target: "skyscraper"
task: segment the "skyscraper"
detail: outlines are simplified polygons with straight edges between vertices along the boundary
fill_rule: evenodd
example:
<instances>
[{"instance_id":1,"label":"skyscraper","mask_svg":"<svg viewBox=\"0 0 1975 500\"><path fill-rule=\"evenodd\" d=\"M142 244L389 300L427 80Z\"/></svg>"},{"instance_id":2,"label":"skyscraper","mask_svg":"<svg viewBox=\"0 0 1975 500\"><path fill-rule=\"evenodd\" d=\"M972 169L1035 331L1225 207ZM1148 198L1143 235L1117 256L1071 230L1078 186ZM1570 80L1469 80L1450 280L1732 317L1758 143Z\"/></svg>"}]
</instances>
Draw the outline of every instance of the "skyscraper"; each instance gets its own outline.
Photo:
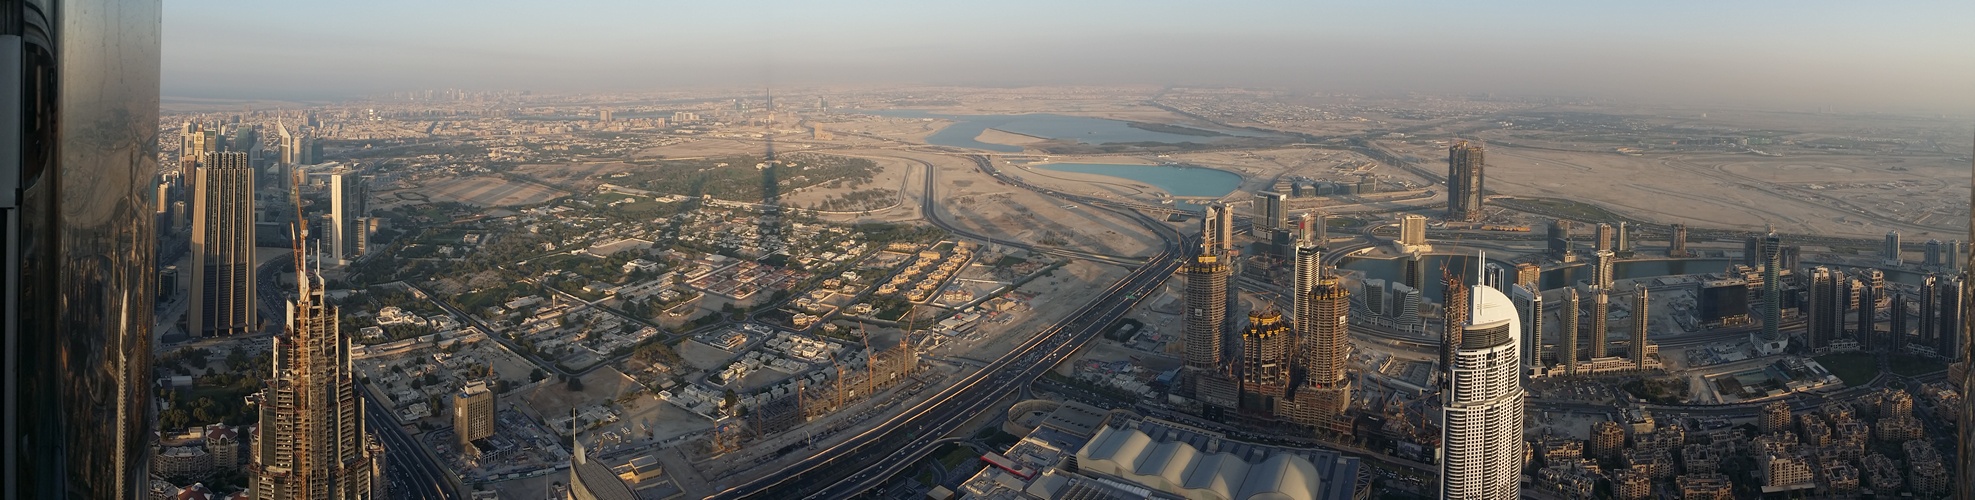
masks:
<instances>
[{"instance_id":1,"label":"skyscraper","mask_svg":"<svg viewBox=\"0 0 1975 500\"><path fill-rule=\"evenodd\" d=\"M1941 355L1948 355L1945 351L1941 350L1942 342L1937 311L1939 307L1940 277L1934 273L1923 276L1915 299L1919 308L1918 315L1918 327L1915 333L1918 340Z\"/></svg>"},{"instance_id":2,"label":"skyscraper","mask_svg":"<svg viewBox=\"0 0 1975 500\"><path fill-rule=\"evenodd\" d=\"M189 304L188 334L196 336L215 336L248 333L257 327L254 263L254 175L245 153L235 152L206 153L195 172L193 232L191 238L192 288Z\"/></svg>"},{"instance_id":3,"label":"skyscraper","mask_svg":"<svg viewBox=\"0 0 1975 500\"><path fill-rule=\"evenodd\" d=\"M1443 269L1443 300L1442 333L1440 341L1440 359L1443 378L1437 382L1444 384L1450 381L1455 355L1460 345L1463 332L1463 326L1468 317L1470 302L1470 289L1460 275L1447 269Z\"/></svg>"},{"instance_id":4,"label":"skyscraper","mask_svg":"<svg viewBox=\"0 0 1975 500\"><path fill-rule=\"evenodd\" d=\"M1600 252L1607 251L1615 251L1614 245L1616 237L1614 226L1608 223L1599 223L1595 228L1595 242L1594 251Z\"/></svg>"},{"instance_id":5,"label":"skyscraper","mask_svg":"<svg viewBox=\"0 0 1975 500\"><path fill-rule=\"evenodd\" d=\"M1420 315L1420 309L1422 298L1419 291L1401 284L1397 284L1392 287L1391 309L1390 316L1394 318L1396 327L1402 331L1410 333L1418 331L1422 322Z\"/></svg>"},{"instance_id":6,"label":"skyscraper","mask_svg":"<svg viewBox=\"0 0 1975 500\"><path fill-rule=\"evenodd\" d=\"M0 498L145 498L149 492L154 380L151 364L157 274L151 178L158 172L161 1L47 0L0 3L0 45L8 57L0 84L10 98L0 120L8 125L0 141L10 153L0 164L0 218L7 245L0 249L0 281L6 302L0 323L4 346L0 416L6 430L0 433Z\"/></svg>"},{"instance_id":7,"label":"skyscraper","mask_svg":"<svg viewBox=\"0 0 1975 500\"><path fill-rule=\"evenodd\" d=\"M1669 242L1668 257L1683 258L1690 255L1686 247L1687 235L1687 227L1683 224L1673 224L1671 228L1671 234Z\"/></svg>"},{"instance_id":8,"label":"skyscraper","mask_svg":"<svg viewBox=\"0 0 1975 500\"><path fill-rule=\"evenodd\" d=\"M1594 359L1608 357L1608 335L1609 327L1608 323L1610 303L1610 290L1602 288L1597 288L1592 291L1593 298L1590 333L1591 338L1590 357Z\"/></svg>"},{"instance_id":9,"label":"skyscraper","mask_svg":"<svg viewBox=\"0 0 1975 500\"><path fill-rule=\"evenodd\" d=\"M1541 268L1537 264L1524 262L1516 265L1516 274L1515 283L1519 285L1523 285L1534 290L1539 290L1541 283Z\"/></svg>"},{"instance_id":10,"label":"skyscraper","mask_svg":"<svg viewBox=\"0 0 1975 500\"><path fill-rule=\"evenodd\" d=\"M1548 252L1550 257L1561 262L1573 262L1575 258L1570 232L1572 224L1569 220L1561 219L1552 220L1547 233Z\"/></svg>"},{"instance_id":11,"label":"skyscraper","mask_svg":"<svg viewBox=\"0 0 1975 500\"><path fill-rule=\"evenodd\" d=\"M357 393L356 376L350 363L349 340L339 332L337 307L325 303L322 277L307 267L300 249L307 232L298 231L295 253L298 297L289 303L285 333L274 338L273 371L256 397L261 419L255 431L249 485L252 498L266 500L345 499L380 499L385 479L371 477L381 452L366 429L364 403Z\"/></svg>"},{"instance_id":12,"label":"skyscraper","mask_svg":"<svg viewBox=\"0 0 1975 500\"><path fill-rule=\"evenodd\" d=\"M1650 315L1649 311L1648 288L1642 283L1636 283L1635 288L1633 308L1631 312L1632 326L1630 353L1635 365L1635 369L1644 370L1649 339L1649 323Z\"/></svg>"},{"instance_id":13,"label":"skyscraper","mask_svg":"<svg viewBox=\"0 0 1975 500\"><path fill-rule=\"evenodd\" d=\"M1886 298L1883 272L1876 269L1860 269L1858 274L1856 291L1858 295L1857 320L1855 331L1861 349L1869 351L1881 348L1877 327L1878 302Z\"/></svg>"},{"instance_id":14,"label":"skyscraper","mask_svg":"<svg viewBox=\"0 0 1975 500\"><path fill-rule=\"evenodd\" d=\"M341 265L346 265L366 252L367 240L365 234L367 230L367 181L353 171L343 170L330 174L331 207L331 223L328 229L332 260Z\"/></svg>"},{"instance_id":15,"label":"skyscraper","mask_svg":"<svg viewBox=\"0 0 1975 500\"><path fill-rule=\"evenodd\" d=\"M1242 334L1241 376L1244 407L1251 408L1266 413L1274 413L1274 399L1283 396L1290 379L1290 368L1293 356L1294 341L1289 322L1284 322L1280 312L1270 310L1250 312L1249 324Z\"/></svg>"},{"instance_id":16,"label":"skyscraper","mask_svg":"<svg viewBox=\"0 0 1975 500\"><path fill-rule=\"evenodd\" d=\"M471 442L493 436L496 425L496 396L485 380L475 380L465 384L460 391L454 393L452 401L454 431L461 447L470 446Z\"/></svg>"},{"instance_id":17,"label":"skyscraper","mask_svg":"<svg viewBox=\"0 0 1975 500\"><path fill-rule=\"evenodd\" d=\"M1616 252L1622 255L1630 256L1634 250L1630 236L1631 230L1628 222L1621 222L1617 224L1616 239Z\"/></svg>"},{"instance_id":18,"label":"skyscraper","mask_svg":"<svg viewBox=\"0 0 1975 500\"><path fill-rule=\"evenodd\" d=\"M1402 282L1407 286L1417 289L1424 289L1425 271L1425 259L1420 254L1415 252L1407 255L1401 259L1402 271Z\"/></svg>"},{"instance_id":19,"label":"skyscraper","mask_svg":"<svg viewBox=\"0 0 1975 500\"><path fill-rule=\"evenodd\" d=\"M1943 243L1937 239L1929 239L1924 245L1924 265L1929 269L1937 269L1941 267L1943 262Z\"/></svg>"},{"instance_id":20,"label":"skyscraper","mask_svg":"<svg viewBox=\"0 0 1975 500\"><path fill-rule=\"evenodd\" d=\"M1592 264L1592 276L1591 283L1594 287L1603 288L1610 288L1614 281L1614 277L1616 254L1609 250L1600 250L1595 253Z\"/></svg>"},{"instance_id":21,"label":"skyscraper","mask_svg":"<svg viewBox=\"0 0 1975 500\"><path fill-rule=\"evenodd\" d=\"M1406 214L1400 217L1400 231L1399 244L1406 246L1419 246L1425 244L1426 217L1416 214Z\"/></svg>"},{"instance_id":22,"label":"skyscraper","mask_svg":"<svg viewBox=\"0 0 1975 500\"><path fill-rule=\"evenodd\" d=\"M1515 284L1510 289L1512 298L1518 305L1521 317L1525 319L1523 331L1523 349L1526 369L1536 372L1540 372L1547 368L1542 359L1543 345L1542 322L1544 318L1543 299L1541 292L1531 285Z\"/></svg>"},{"instance_id":23,"label":"skyscraper","mask_svg":"<svg viewBox=\"0 0 1975 500\"><path fill-rule=\"evenodd\" d=\"M1896 230L1888 232L1885 237L1881 252L1883 258L1888 265L1894 266L1898 266L1902 264L1901 251L1901 234Z\"/></svg>"},{"instance_id":24,"label":"skyscraper","mask_svg":"<svg viewBox=\"0 0 1975 500\"><path fill-rule=\"evenodd\" d=\"M1449 172L1447 177L1449 189L1448 220L1477 221L1483 218L1484 170L1484 148L1479 144L1472 144L1466 141L1458 141L1449 148Z\"/></svg>"},{"instance_id":25,"label":"skyscraper","mask_svg":"<svg viewBox=\"0 0 1975 500\"><path fill-rule=\"evenodd\" d=\"M1205 254L1225 255L1233 249L1233 209L1227 205L1215 203L1204 207L1202 243Z\"/></svg>"},{"instance_id":26,"label":"skyscraper","mask_svg":"<svg viewBox=\"0 0 1975 500\"><path fill-rule=\"evenodd\" d=\"M1577 349L1579 336L1580 314L1580 300L1578 291L1576 287L1565 287L1564 292L1564 303L1560 313L1559 325L1561 332L1558 342L1557 359L1567 375L1573 375L1577 373Z\"/></svg>"},{"instance_id":27,"label":"skyscraper","mask_svg":"<svg viewBox=\"0 0 1975 500\"><path fill-rule=\"evenodd\" d=\"M1821 352L1829 348L1831 341L1837 338L1842 329L1845 308L1840 295L1840 283L1845 277L1829 268L1820 266L1810 270L1809 297L1807 324L1807 341L1813 352Z\"/></svg>"},{"instance_id":28,"label":"skyscraper","mask_svg":"<svg viewBox=\"0 0 1975 500\"><path fill-rule=\"evenodd\" d=\"M1327 214L1314 210L1304 214L1302 225L1308 239L1312 240L1319 247L1326 245L1328 240L1327 229Z\"/></svg>"},{"instance_id":29,"label":"skyscraper","mask_svg":"<svg viewBox=\"0 0 1975 500\"><path fill-rule=\"evenodd\" d=\"M1967 350L1965 343L1967 338L1962 330L1963 326L1968 320L1965 315L1967 306L1964 290L1967 286L1967 282L1962 276L1953 275L1943 278L1937 285L1935 311L1936 317L1937 349L1946 359L1958 362L1966 360Z\"/></svg>"},{"instance_id":30,"label":"skyscraper","mask_svg":"<svg viewBox=\"0 0 1975 500\"><path fill-rule=\"evenodd\" d=\"M1287 223L1283 205L1284 201L1284 195L1276 192L1268 191L1255 193L1255 219L1252 225L1252 234L1257 237L1267 239L1272 232L1285 229Z\"/></svg>"},{"instance_id":31,"label":"skyscraper","mask_svg":"<svg viewBox=\"0 0 1975 500\"><path fill-rule=\"evenodd\" d=\"M1782 290L1779 274L1781 268L1779 258L1781 243L1780 237L1771 229L1761 239L1757 248L1757 253L1761 260L1763 278L1762 327L1763 339L1778 339L1781 320Z\"/></svg>"},{"instance_id":32,"label":"skyscraper","mask_svg":"<svg viewBox=\"0 0 1975 500\"><path fill-rule=\"evenodd\" d=\"M1345 367L1349 352L1348 331L1349 291L1333 277L1318 278L1318 284L1306 293L1309 306L1295 321L1306 326L1302 329L1310 335L1304 342L1306 351L1303 355L1306 370L1305 383L1326 387L1336 385L1344 379Z\"/></svg>"},{"instance_id":33,"label":"skyscraper","mask_svg":"<svg viewBox=\"0 0 1975 500\"><path fill-rule=\"evenodd\" d=\"M1321 275L1321 249L1311 238L1311 234L1306 230L1295 252L1293 281L1289 293L1292 302L1291 343L1296 352L1300 352L1310 335L1308 326L1300 320L1307 316L1313 305L1310 300L1309 292L1315 288ZM1309 221L1310 217L1306 215L1304 221Z\"/></svg>"},{"instance_id":34,"label":"skyscraper","mask_svg":"<svg viewBox=\"0 0 1975 500\"><path fill-rule=\"evenodd\" d=\"M1888 348L1893 352L1898 353L1905 351L1908 322L1907 316L1908 308L1907 299L1903 293L1895 291L1890 294L1888 313L1889 329L1887 336Z\"/></svg>"},{"instance_id":35,"label":"skyscraper","mask_svg":"<svg viewBox=\"0 0 1975 500\"><path fill-rule=\"evenodd\" d=\"M1202 253L1182 268L1186 279L1186 308L1184 338L1184 358L1186 367L1195 371L1218 372L1222 367L1223 326L1227 315L1227 300L1228 266L1216 255Z\"/></svg>"},{"instance_id":36,"label":"skyscraper","mask_svg":"<svg viewBox=\"0 0 1975 500\"><path fill-rule=\"evenodd\" d=\"M1521 363L1518 338L1522 327L1516 309L1508 298L1490 286L1473 287L1472 300L1461 326L1463 332L1452 360L1451 382L1443 393L1443 451L1440 498L1462 500L1492 500L1520 498L1519 482L1523 453L1524 390L1517 370Z\"/></svg>"}]
</instances>

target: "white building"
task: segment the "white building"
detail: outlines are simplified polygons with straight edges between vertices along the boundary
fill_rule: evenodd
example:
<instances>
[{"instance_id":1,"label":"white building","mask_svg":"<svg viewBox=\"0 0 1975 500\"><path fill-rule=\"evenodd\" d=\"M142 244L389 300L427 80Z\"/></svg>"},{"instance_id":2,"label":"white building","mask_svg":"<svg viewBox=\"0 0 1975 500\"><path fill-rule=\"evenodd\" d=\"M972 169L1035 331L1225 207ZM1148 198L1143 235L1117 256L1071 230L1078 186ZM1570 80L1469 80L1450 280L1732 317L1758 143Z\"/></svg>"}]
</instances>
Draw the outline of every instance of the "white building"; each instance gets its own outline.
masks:
<instances>
[{"instance_id":1,"label":"white building","mask_svg":"<svg viewBox=\"0 0 1975 500\"><path fill-rule=\"evenodd\" d=\"M1444 393L1444 415L1441 499L1519 499L1519 474L1523 452L1524 390L1520 383L1519 371L1523 361L1519 355L1521 323L1517 309L1508 297L1492 287L1477 286L1472 289L1469 315L1450 367L1450 386Z\"/></svg>"}]
</instances>

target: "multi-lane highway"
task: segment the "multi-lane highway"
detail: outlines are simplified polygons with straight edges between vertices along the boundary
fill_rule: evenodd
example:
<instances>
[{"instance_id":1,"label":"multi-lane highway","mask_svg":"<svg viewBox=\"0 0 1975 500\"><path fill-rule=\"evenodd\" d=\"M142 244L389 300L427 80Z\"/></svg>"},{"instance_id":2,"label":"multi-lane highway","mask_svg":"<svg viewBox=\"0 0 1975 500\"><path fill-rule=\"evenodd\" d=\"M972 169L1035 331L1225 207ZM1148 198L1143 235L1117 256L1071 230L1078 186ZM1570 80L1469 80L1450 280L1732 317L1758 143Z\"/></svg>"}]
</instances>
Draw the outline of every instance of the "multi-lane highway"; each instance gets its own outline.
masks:
<instances>
[{"instance_id":1,"label":"multi-lane highway","mask_svg":"<svg viewBox=\"0 0 1975 500\"><path fill-rule=\"evenodd\" d=\"M387 473L385 477L373 478L374 481L389 481L391 485L390 497L398 499L441 500L462 498L444 470L423 451L423 446L405 433L386 405L379 404L368 389L360 384L359 389L364 402L368 430L379 438L386 450L386 461Z\"/></svg>"}]
</instances>

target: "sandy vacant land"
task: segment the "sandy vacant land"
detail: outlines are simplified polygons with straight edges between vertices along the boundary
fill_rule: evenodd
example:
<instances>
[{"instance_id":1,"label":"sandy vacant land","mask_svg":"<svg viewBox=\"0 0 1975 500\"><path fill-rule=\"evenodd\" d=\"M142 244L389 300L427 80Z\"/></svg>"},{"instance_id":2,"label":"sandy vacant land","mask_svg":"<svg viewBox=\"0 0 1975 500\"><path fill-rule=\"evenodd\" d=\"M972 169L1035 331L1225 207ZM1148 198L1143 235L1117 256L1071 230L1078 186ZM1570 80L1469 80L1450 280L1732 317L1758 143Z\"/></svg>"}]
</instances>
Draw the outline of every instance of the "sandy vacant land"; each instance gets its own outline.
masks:
<instances>
[{"instance_id":1,"label":"sandy vacant land","mask_svg":"<svg viewBox=\"0 0 1975 500\"><path fill-rule=\"evenodd\" d=\"M984 143L1020 146L1050 141L1049 139L1023 134L1009 132L989 127L974 139Z\"/></svg>"},{"instance_id":2,"label":"sandy vacant land","mask_svg":"<svg viewBox=\"0 0 1975 500\"><path fill-rule=\"evenodd\" d=\"M398 201L413 203L424 201L436 202L449 201L486 207L515 206L542 203L569 193L541 185L511 181L496 177L475 176L450 179L410 189L378 192L374 194L381 207L388 207Z\"/></svg>"},{"instance_id":3,"label":"sandy vacant land","mask_svg":"<svg viewBox=\"0 0 1975 500\"><path fill-rule=\"evenodd\" d=\"M972 231L1040 245L1076 249L1110 255L1141 256L1157 251L1159 243L1157 237L1129 218L1101 209L1069 203L1020 188L1006 185L975 170L971 161L944 158L934 164L939 166L935 184L942 217Z\"/></svg>"}]
</instances>

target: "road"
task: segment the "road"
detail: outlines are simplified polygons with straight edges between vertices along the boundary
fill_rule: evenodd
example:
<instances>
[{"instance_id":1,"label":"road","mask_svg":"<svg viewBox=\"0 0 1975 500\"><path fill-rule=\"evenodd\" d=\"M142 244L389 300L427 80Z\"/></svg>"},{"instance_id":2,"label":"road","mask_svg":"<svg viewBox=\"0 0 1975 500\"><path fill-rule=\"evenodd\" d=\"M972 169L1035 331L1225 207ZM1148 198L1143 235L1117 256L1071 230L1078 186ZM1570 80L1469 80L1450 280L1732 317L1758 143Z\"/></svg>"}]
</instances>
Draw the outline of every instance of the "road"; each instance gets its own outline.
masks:
<instances>
[{"instance_id":1,"label":"road","mask_svg":"<svg viewBox=\"0 0 1975 500\"><path fill-rule=\"evenodd\" d=\"M391 481L390 497L396 499L441 500L462 498L446 472L423 451L423 446L404 432L394 415L374 397L367 387L359 383L359 391L364 399L367 427L383 444L386 450L387 473L385 478L372 479Z\"/></svg>"}]
</instances>

